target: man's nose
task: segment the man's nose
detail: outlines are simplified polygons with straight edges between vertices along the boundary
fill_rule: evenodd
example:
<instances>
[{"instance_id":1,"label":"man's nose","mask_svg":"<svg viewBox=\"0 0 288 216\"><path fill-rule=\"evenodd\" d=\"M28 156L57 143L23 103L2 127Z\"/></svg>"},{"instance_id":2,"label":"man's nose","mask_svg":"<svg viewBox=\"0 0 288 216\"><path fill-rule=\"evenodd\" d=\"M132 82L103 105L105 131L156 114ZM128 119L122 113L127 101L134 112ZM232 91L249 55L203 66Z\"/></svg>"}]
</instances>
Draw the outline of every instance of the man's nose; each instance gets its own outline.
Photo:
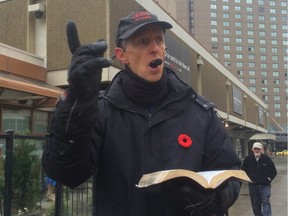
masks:
<instances>
[{"instance_id":1,"label":"man's nose","mask_svg":"<svg viewBox=\"0 0 288 216\"><path fill-rule=\"evenodd\" d=\"M158 42L155 40L154 39L151 43L151 52L161 52L164 48L163 44L159 42Z\"/></svg>"}]
</instances>

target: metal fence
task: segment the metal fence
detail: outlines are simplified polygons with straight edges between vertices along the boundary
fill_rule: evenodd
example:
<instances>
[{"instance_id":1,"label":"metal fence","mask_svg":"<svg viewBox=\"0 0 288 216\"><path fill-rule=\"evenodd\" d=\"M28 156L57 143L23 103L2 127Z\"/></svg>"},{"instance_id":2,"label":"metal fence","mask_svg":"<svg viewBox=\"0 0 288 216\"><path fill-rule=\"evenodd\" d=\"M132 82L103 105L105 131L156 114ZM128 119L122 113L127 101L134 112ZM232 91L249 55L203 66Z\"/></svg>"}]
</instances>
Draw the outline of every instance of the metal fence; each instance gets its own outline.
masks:
<instances>
[{"instance_id":1,"label":"metal fence","mask_svg":"<svg viewBox=\"0 0 288 216\"><path fill-rule=\"evenodd\" d=\"M4 169L4 172L0 172L0 189L2 194L0 194L0 216L18 216L22 215L37 216L92 216L94 207L93 204L93 178L73 189L68 188L57 183L54 193L55 193L55 199L51 199L47 197L47 184L45 180L46 176L42 169L41 163L41 159L44 145L49 139L45 136L19 135L15 135L13 130L7 130L5 134L0 134L0 142L4 157L0 157L4 165L0 169ZM23 151L23 146L29 147L28 152ZM28 166L25 160L26 160L28 157ZM36 169L35 173L31 172ZM30 176L27 174L31 171ZM28 171L24 172L26 168ZM1 184L1 179L3 180Z\"/></svg>"}]
</instances>

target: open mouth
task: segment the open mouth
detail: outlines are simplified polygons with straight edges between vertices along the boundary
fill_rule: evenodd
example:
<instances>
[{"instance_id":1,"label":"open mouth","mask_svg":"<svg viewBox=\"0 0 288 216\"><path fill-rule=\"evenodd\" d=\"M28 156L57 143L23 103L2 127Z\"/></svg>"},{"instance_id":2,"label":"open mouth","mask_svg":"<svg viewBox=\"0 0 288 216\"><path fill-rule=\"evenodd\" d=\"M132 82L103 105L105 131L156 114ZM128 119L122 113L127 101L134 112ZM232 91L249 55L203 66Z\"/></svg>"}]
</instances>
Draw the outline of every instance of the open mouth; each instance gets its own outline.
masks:
<instances>
[{"instance_id":1,"label":"open mouth","mask_svg":"<svg viewBox=\"0 0 288 216\"><path fill-rule=\"evenodd\" d=\"M162 60L158 58L158 59L152 61L149 65L151 68L155 68L162 64L163 61Z\"/></svg>"}]
</instances>

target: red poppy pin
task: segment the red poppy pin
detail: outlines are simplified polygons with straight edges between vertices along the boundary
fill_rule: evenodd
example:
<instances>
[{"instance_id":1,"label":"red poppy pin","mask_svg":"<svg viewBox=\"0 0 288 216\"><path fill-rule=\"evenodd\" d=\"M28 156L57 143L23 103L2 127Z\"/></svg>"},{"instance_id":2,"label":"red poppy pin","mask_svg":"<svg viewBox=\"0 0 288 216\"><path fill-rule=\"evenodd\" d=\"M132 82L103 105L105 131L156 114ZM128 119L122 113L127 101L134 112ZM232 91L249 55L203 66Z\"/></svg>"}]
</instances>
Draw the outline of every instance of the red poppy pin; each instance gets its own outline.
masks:
<instances>
[{"instance_id":1,"label":"red poppy pin","mask_svg":"<svg viewBox=\"0 0 288 216\"><path fill-rule=\"evenodd\" d=\"M192 140L188 135L184 134L180 134L178 138L178 143L183 147L187 148L191 146L192 144Z\"/></svg>"}]
</instances>

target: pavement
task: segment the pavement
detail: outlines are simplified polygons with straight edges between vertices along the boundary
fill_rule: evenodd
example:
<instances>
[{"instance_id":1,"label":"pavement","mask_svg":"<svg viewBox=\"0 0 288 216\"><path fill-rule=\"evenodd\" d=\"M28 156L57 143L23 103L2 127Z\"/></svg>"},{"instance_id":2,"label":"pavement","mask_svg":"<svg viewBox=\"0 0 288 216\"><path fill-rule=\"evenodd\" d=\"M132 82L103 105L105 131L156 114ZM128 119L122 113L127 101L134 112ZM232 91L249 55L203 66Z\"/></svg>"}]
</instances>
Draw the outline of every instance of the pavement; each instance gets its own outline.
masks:
<instances>
[{"instance_id":1,"label":"pavement","mask_svg":"<svg viewBox=\"0 0 288 216\"><path fill-rule=\"evenodd\" d=\"M272 182L271 196L270 200L272 211L272 216L287 216L288 203L287 200L287 157L279 156L271 158L275 164L278 174ZM248 187L248 183L243 183L240 194L238 200L234 204L229 210L229 216L252 216L254 215L252 210L249 193Z\"/></svg>"}]
</instances>

